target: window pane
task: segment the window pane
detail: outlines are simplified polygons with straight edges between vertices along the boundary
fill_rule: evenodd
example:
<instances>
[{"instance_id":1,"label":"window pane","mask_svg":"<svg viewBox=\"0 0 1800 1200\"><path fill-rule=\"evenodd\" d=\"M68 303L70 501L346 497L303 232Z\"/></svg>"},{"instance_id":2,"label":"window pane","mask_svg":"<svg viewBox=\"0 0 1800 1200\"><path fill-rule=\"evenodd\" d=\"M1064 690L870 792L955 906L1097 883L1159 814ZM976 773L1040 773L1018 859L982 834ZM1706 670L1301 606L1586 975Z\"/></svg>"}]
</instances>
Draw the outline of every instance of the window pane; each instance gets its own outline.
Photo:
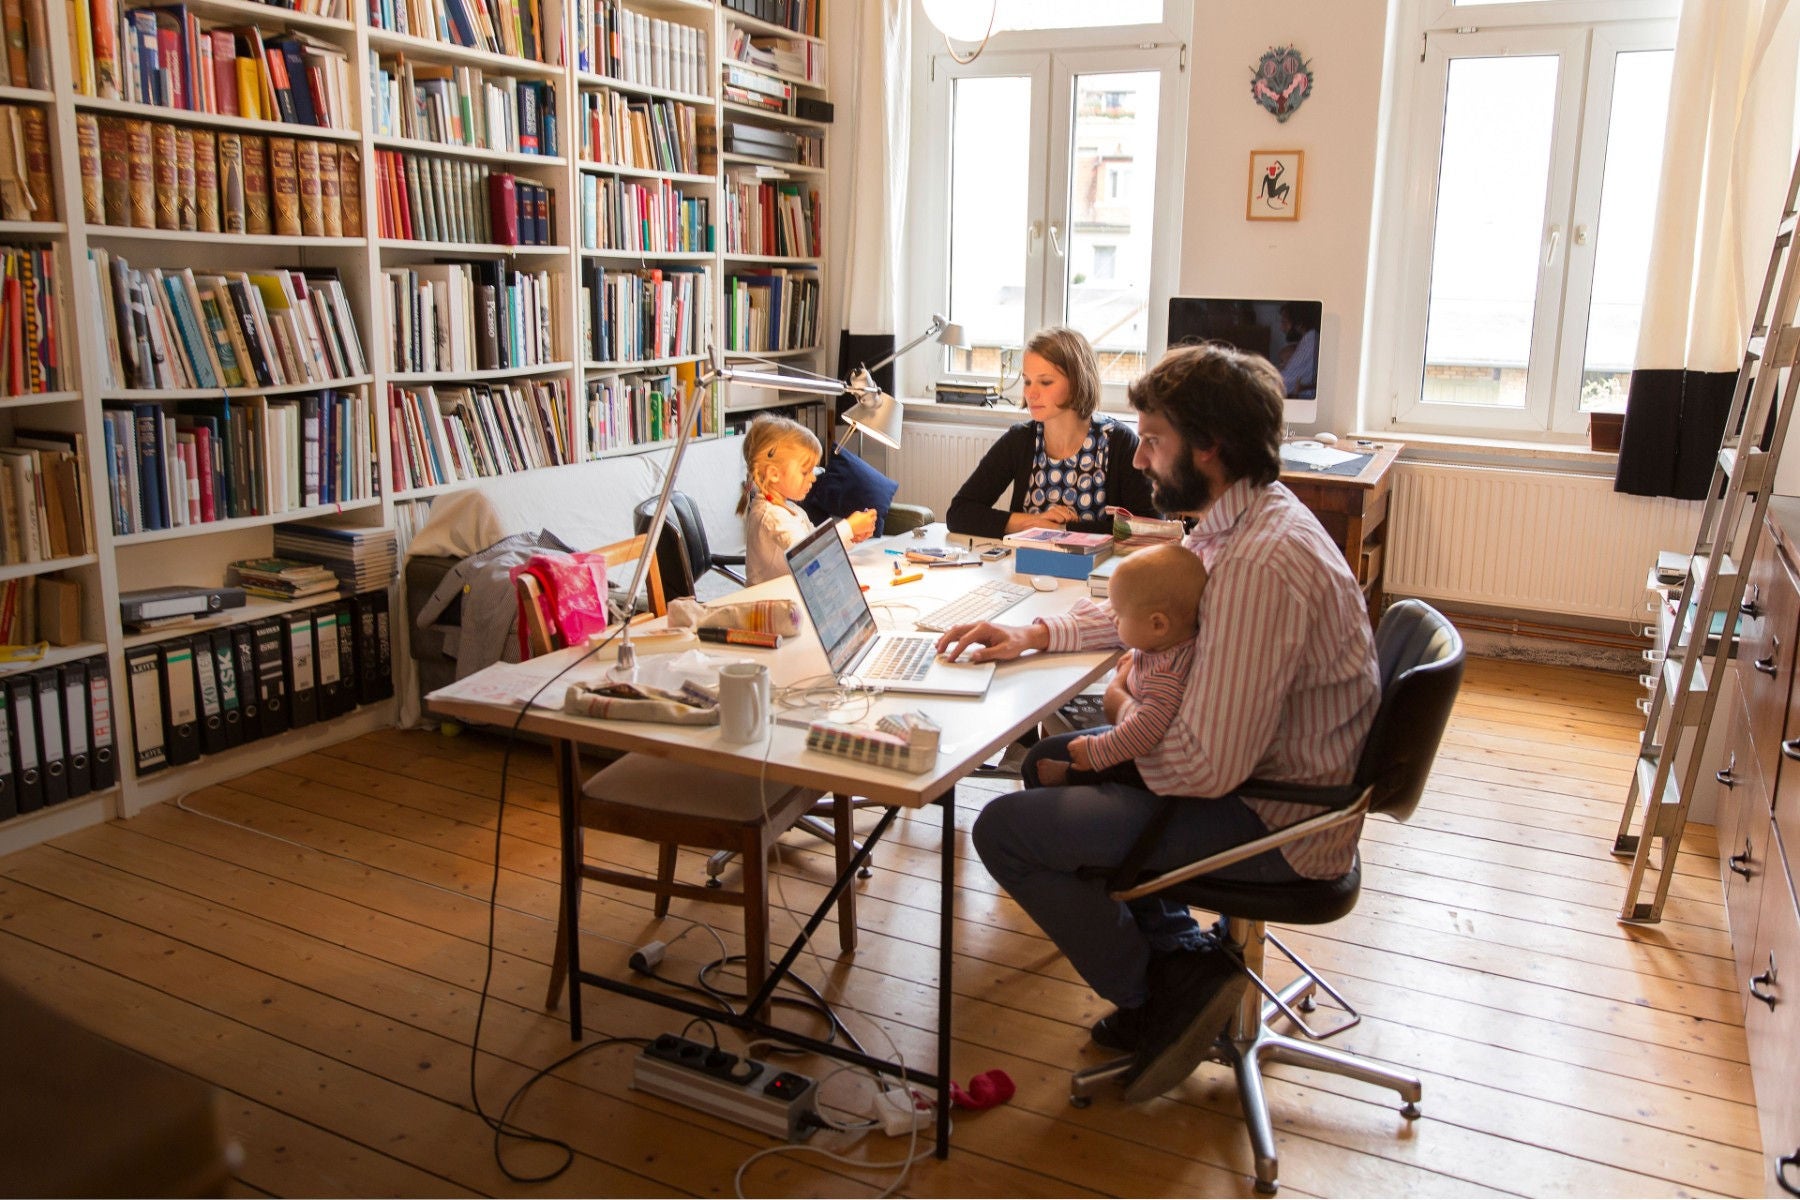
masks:
<instances>
[{"instance_id":1,"label":"window pane","mask_svg":"<svg viewBox=\"0 0 1800 1200\"><path fill-rule=\"evenodd\" d=\"M1663 153L1673 51L1639 51L1617 54L1600 210L1595 236L1595 262L1584 355L1580 408L1584 411L1623 408L1627 385L1636 350Z\"/></svg>"},{"instance_id":2,"label":"window pane","mask_svg":"<svg viewBox=\"0 0 1800 1200\"><path fill-rule=\"evenodd\" d=\"M995 28L1011 30L1041 30L1158 23L1163 19L1163 0L1113 0L1106 4L1095 4L1090 0L998 0Z\"/></svg>"},{"instance_id":3,"label":"window pane","mask_svg":"<svg viewBox=\"0 0 1800 1200\"><path fill-rule=\"evenodd\" d=\"M1449 64L1429 295L1422 398L1428 403L1524 407L1554 122L1558 60L1553 56L1455 59Z\"/></svg>"},{"instance_id":4,"label":"window pane","mask_svg":"<svg viewBox=\"0 0 1800 1200\"><path fill-rule=\"evenodd\" d=\"M1143 372L1148 339L1148 308L1160 75L1154 71L1081 75L1074 82L1069 214L1072 223L1062 267L1068 324L1086 335L1096 350L1102 383L1125 383Z\"/></svg>"},{"instance_id":5,"label":"window pane","mask_svg":"<svg viewBox=\"0 0 1800 1200\"><path fill-rule=\"evenodd\" d=\"M1021 346L1027 333L1024 327L1029 144L1031 80L1028 76L957 79L953 95L950 225L950 319L963 325L972 349L948 352L947 367L954 373L999 374L999 348Z\"/></svg>"}]
</instances>

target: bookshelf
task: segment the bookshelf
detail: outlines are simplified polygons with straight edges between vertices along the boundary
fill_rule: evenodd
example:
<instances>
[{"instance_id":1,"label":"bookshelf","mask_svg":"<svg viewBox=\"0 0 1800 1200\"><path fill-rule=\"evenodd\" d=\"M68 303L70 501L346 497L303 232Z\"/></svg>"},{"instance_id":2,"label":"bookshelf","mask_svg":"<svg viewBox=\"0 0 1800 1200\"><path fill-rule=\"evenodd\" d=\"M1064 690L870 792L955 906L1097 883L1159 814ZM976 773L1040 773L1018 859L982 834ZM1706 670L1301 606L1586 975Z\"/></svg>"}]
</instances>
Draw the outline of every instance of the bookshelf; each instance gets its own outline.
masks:
<instances>
[{"instance_id":1,"label":"bookshelf","mask_svg":"<svg viewBox=\"0 0 1800 1200\"><path fill-rule=\"evenodd\" d=\"M328 519L410 535L430 501L495 475L662 449L713 343L735 359L824 367L816 304L829 262L823 250L827 124L798 110L828 97L818 6L738 0L580 0L566 8L531 0L295 0L300 11L252 0L190 0L160 23L212 57L209 86L199 49L181 80L148 72L139 46L120 44L110 77L95 68L102 26L131 6L102 0L42 0L45 38L23 80L0 70L0 105L33 111L45 211L0 211L0 247L35 253L56 284L59 372L30 389L11 389L0 366L0 447L22 430L82 439L83 543L29 562L0 560L0 587L66 580L80 586L79 634L38 661L0 664L0 680L101 660L109 683L117 782L79 799L0 821L0 853L149 805L393 722L392 700L155 771L136 772L129 665L170 634L128 631L118 616L121 592L173 584L220 585L229 561L271 555L277 524ZM265 433L315 396L330 397L363 438L339 442L339 493L314 504L304 493L240 514L214 503L209 519L177 523L171 496L163 528L121 520L107 438L123 435L122 413L181 425L226 405L271 414ZM208 305L243 303L239 273L298 340L308 331L294 304L339 321L358 353L323 346L310 368L296 347L277 378L258 376L247 344L232 343L240 374L230 376L220 346L206 351ZM219 58L242 62L258 43L308 74L311 116L258 81L255 110L227 103ZM755 389L719 391L701 416L701 437L735 433L754 413L777 407L829 427L824 404ZM164 311L164 343L142 371L120 350L120 318L137 338L131 298ZM314 602L257 601L180 630L199 634L306 612ZM753 238L726 243L732 205L758 223ZM389 598L396 661L406 653L398 585ZM789 29L744 10L802 10L804 28ZM487 340L474 319L487 313L487 287L505 320ZM245 176L241 209L228 171ZM496 210L495 187L515 208ZM222 173L220 146L236 148Z\"/></svg>"}]
</instances>

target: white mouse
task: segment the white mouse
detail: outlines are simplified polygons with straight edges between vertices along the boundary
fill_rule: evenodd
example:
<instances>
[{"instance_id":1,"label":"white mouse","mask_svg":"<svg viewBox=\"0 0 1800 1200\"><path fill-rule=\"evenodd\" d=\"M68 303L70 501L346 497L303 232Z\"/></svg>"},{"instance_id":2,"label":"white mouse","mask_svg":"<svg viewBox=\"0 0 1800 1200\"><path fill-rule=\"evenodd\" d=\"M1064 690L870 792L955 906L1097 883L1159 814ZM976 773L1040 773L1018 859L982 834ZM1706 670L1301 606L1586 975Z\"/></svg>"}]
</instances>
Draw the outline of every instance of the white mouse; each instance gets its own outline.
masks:
<instances>
[{"instance_id":1,"label":"white mouse","mask_svg":"<svg viewBox=\"0 0 1800 1200\"><path fill-rule=\"evenodd\" d=\"M1044 575L1033 575L1030 581L1032 587L1036 590L1042 592L1055 591L1059 585L1058 580L1053 577Z\"/></svg>"}]
</instances>

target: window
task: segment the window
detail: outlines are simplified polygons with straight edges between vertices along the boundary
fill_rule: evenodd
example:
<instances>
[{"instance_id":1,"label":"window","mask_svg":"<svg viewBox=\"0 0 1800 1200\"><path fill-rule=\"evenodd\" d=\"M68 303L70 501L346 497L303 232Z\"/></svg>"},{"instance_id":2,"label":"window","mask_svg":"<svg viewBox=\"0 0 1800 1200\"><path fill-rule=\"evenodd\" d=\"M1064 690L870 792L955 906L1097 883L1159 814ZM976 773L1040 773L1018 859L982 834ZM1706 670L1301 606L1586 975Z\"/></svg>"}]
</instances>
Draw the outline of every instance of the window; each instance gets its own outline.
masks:
<instances>
[{"instance_id":1,"label":"window","mask_svg":"<svg viewBox=\"0 0 1800 1200\"><path fill-rule=\"evenodd\" d=\"M1674 4L1663 0L1498 0L1482 4L1436 1L1438 23L1418 30L1424 47L1413 84L1408 166L1389 202L1393 285L1379 290L1403 298L1394 317L1390 422L1396 429L1574 439L1584 435L1588 411L1621 408L1635 351L1659 178L1673 54ZM1371 329L1383 327L1380 312L1371 314Z\"/></svg>"},{"instance_id":2,"label":"window","mask_svg":"<svg viewBox=\"0 0 1800 1200\"><path fill-rule=\"evenodd\" d=\"M969 65L933 52L914 130L914 161L920 165L908 241L917 248L909 284L919 312L942 311L966 329L971 348L910 357L900 364L908 391L941 377L994 384L1028 337L1043 326L1068 323L1094 343L1110 401L1123 403L1123 385L1142 371L1150 353L1161 348L1179 241L1179 195L1184 129L1180 47L1155 42L1155 25L1065 34L1008 31ZM1167 20L1176 3L1155 4ZM1122 43L1118 49L1089 48L1110 40ZM1093 6L1067 6L1070 13L1091 12Z\"/></svg>"}]
</instances>

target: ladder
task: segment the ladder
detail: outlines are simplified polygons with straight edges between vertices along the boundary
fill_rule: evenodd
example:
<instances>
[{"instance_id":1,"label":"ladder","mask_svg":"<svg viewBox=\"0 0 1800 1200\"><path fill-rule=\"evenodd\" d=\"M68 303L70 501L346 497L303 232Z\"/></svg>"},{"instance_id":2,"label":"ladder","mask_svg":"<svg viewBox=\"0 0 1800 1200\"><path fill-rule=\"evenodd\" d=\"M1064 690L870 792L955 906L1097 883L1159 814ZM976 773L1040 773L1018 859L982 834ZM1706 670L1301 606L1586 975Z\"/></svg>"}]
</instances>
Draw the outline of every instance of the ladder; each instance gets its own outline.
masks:
<instances>
[{"instance_id":1,"label":"ladder","mask_svg":"<svg viewBox=\"0 0 1800 1200\"><path fill-rule=\"evenodd\" d=\"M1656 679L1632 782L1612 852L1632 860L1620 920L1650 924L1661 919L1723 678L1733 653L1735 621L1740 611L1754 616L1754 605L1744 605L1745 575L1762 531L1768 497L1800 383L1800 331L1795 328L1796 303L1800 300L1800 265L1795 252L1800 163L1797 159L1730 407L1686 577L1663 643L1654 653ZM1652 883L1650 900L1640 898Z\"/></svg>"}]
</instances>

